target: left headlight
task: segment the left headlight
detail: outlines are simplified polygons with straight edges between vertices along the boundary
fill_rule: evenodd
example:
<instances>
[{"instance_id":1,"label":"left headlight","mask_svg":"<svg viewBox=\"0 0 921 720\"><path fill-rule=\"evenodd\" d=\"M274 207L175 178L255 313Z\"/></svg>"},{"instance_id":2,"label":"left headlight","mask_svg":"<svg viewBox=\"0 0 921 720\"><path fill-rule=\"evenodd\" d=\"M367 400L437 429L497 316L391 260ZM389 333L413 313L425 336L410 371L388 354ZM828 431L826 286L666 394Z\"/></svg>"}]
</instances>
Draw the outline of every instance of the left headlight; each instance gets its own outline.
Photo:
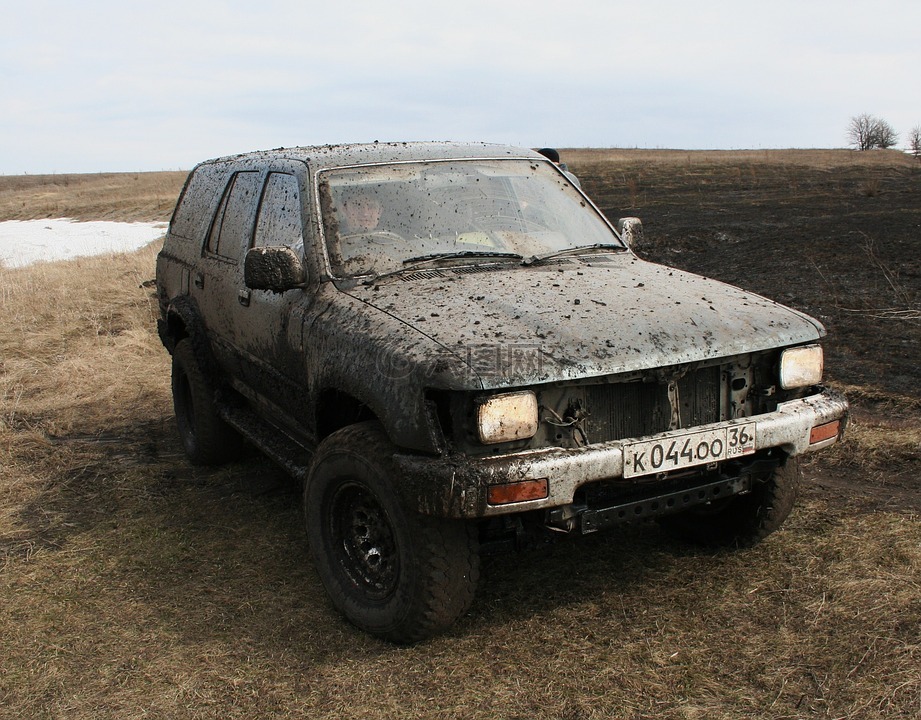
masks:
<instances>
[{"instance_id":1,"label":"left headlight","mask_svg":"<svg viewBox=\"0 0 921 720\"><path fill-rule=\"evenodd\" d=\"M822 378L824 361L822 348L818 345L812 345L803 347L791 348L783 351L780 362L779 381L782 389L791 389L811 386L819 383Z\"/></svg>"},{"instance_id":2,"label":"left headlight","mask_svg":"<svg viewBox=\"0 0 921 720\"><path fill-rule=\"evenodd\" d=\"M535 394L531 391L524 391L491 396L479 404L477 411L477 425L480 442L490 444L530 438L536 434L538 427L538 406Z\"/></svg>"}]
</instances>

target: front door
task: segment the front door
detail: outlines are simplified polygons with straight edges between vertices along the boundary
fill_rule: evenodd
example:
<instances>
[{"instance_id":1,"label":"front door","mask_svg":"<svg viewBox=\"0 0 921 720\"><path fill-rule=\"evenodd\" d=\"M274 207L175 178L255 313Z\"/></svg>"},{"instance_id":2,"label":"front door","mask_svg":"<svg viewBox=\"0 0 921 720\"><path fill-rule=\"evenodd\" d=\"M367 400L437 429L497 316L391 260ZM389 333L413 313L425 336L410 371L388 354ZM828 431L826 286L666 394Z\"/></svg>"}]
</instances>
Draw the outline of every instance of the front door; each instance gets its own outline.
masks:
<instances>
[{"instance_id":1,"label":"front door","mask_svg":"<svg viewBox=\"0 0 921 720\"><path fill-rule=\"evenodd\" d=\"M296 307L298 316L311 304L312 292L299 288L280 293L246 288L241 277L235 310L235 333L238 352L244 360L242 379L255 399L263 405L270 419L273 411L288 415L287 420L298 419L294 426L301 427L300 417L306 408L306 378L302 377L301 338L301 322L292 322L292 315ZM252 240L247 248L259 246L285 246L294 249L303 260L304 246L304 211L297 175L285 172L269 172L265 179L255 220ZM287 424L284 417L279 417L280 424Z\"/></svg>"}]
</instances>

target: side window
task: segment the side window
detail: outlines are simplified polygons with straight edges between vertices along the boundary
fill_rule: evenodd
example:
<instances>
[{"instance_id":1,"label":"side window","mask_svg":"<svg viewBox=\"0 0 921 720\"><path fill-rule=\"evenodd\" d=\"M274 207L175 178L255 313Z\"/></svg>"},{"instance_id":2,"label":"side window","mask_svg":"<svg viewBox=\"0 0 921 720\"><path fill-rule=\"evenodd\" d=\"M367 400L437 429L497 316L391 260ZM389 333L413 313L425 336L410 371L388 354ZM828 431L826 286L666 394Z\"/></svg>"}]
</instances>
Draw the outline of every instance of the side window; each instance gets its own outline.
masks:
<instances>
[{"instance_id":1,"label":"side window","mask_svg":"<svg viewBox=\"0 0 921 720\"><path fill-rule=\"evenodd\" d=\"M220 194L226 183L226 172L223 167L207 164L201 164L194 169L187 180L171 219L170 234L194 241L200 246L214 213L214 206L220 198Z\"/></svg>"},{"instance_id":2,"label":"side window","mask_svg":"<svg viewBox=\"0 0 921 720\"><path fill-rule=\"evenodd\" d=\"M206 246L207 251L233 261L240 262L251 237L252 229L251 223L253 206L257 198L259 172L240 172L233 176L216 214Z\"/></svg>"},{"instance_id":3,"label":"side window","mask_svg":"<svg viewBox=\"0 0 921 720\"><path fill-rule=\"evenodd\" d=\"M287 246L300 252L302 245L302 221L297 180L295 176L282 173L271 173L267 179L256 225L254 245L259 246Z\"/></svg>"}]
</instances>

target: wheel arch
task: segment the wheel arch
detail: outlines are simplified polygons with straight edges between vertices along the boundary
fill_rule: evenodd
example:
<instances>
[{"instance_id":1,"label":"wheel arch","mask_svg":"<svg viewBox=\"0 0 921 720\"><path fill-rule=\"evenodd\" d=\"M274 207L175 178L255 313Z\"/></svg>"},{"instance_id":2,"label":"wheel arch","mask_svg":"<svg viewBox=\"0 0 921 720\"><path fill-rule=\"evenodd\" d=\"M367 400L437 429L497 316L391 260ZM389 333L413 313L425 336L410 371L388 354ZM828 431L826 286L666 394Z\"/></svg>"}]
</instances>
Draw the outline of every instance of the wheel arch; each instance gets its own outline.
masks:
<instances>
[{"instance_id":1,"label":"wheel arch","mask_svg":"<svg viewBox=\"0 0 921 720\"><path fill-rule=\"evenodd\" d=\"M210 373L215 373L217 368L211 349L206 327L201 317L201 313L195 300L187 295L175 297L170 303L167 312L165 321L159 322L159 330L162 342L169 352L173 353L177 344L183 339L190 339L197 360L201 368Z\"/></svg>"},{"instance_id":2,"label":"wheel arch","mask_svg":"<svg viewBox=\"0 0 921 720\"><path fill-rule=\"evenodd\" d=\"M369 421L377 422L394 445L404 450L428 453L436 453L444 449L444 441L436 425L437 421L434 409L426 406L421 413L410 412L397 402L388 402L387 397L376 397L373 391L361 392L361 388L345 390L338 386L331 386L320 391L317 397L314 418L317 442L321 442L328 436L345 427Z\"/></svg>"},{"instance_id":3,"label":"wheel arch","mask_svg":"<svg viewBox=\"0 0 921 720\"><path fill-rule=\"evenodd\" d=\"M335 432L347 426L369 421L376 421L382 428L386 429L381 419L372 409L369 405L351 394L334 387L330 387L322 390L318 395L315 412L315 422L317 441L320 442Z\"/></svg>"}]
</instances>

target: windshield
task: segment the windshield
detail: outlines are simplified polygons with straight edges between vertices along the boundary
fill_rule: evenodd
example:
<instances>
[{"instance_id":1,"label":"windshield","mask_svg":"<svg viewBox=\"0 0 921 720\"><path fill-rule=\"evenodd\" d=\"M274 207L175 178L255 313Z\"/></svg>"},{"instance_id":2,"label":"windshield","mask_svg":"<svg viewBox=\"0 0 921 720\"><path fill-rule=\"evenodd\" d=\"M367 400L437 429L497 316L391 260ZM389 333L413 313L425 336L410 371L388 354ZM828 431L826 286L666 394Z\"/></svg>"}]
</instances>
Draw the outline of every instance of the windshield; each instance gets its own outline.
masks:
<instances>
[{"instance_id":1,"label":"windshield","mask_svg":"<svg viewBox=\"0 0 921 720\"><path fill-rule=\"evenodd\" d=\"M327 249L333 274L339 277L382 274L438 260L441 255L456 262L478 262L541 256L579 246L621 244L608 225L565 178L545 162L521 160L471 160L367 166L327 171L320 175L320 188Z\"/></svg>"}]
</instances>

